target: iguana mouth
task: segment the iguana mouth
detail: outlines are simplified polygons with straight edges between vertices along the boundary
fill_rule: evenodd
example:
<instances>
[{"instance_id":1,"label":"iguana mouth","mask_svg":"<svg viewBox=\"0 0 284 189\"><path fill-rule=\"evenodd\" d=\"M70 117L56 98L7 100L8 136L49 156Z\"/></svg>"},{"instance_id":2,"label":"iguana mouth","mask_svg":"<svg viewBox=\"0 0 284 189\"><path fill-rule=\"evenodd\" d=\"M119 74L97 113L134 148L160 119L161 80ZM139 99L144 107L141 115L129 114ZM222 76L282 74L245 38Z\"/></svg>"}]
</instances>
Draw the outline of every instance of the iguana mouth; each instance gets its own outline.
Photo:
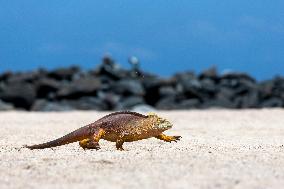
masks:
<instances>
[{"instance_id":1,"label":"iguana mouth","mask_svg":"<svg viewBox=\"0 0 284 189\"><path fill-rule=\"evenodd\" d=\"M167 120L163 119L163 121L162 119L158 125L158 127L164 130L167 130L172 128L173 124L171 123Z\"/></svg>"}]
</instances>

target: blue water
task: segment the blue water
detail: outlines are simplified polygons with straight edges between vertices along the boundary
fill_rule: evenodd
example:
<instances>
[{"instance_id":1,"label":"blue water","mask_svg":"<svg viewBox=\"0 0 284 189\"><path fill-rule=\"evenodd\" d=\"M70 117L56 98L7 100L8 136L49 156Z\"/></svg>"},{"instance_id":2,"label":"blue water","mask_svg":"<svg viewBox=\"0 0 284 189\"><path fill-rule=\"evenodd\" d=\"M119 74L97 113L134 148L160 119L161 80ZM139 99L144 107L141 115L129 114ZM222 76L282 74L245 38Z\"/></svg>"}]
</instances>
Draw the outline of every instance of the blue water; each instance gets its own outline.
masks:
<instances>
[{"instance_id":1,"label":"blue water","mask_svg":"<svg viewBox=\"0 0 284 189\"><path fill-rule=\"evenodd\" d=\"M126 0L116 1L100 1L88 0L80 1L70 0L50 1L26 0L12 0L10 1L0 1L0 72L7 70L30 70L40 67L44 67L49 69L76 64L80 65L84 68L91 68L100 62L101 57L108 52L120 63L124 66L128 66L127 59L131 54L139 57L143 69L166 76L178 71L193 70L198 72L213 65L217 66L220 71L227 69L247 72L259 79L270 78L277 74L283 75L284 65L284 0L269 0L203 0L199 1L181 0L177 1L163 0L149 1L151 0L135 1Z\"/></svg>"}]
</instances>

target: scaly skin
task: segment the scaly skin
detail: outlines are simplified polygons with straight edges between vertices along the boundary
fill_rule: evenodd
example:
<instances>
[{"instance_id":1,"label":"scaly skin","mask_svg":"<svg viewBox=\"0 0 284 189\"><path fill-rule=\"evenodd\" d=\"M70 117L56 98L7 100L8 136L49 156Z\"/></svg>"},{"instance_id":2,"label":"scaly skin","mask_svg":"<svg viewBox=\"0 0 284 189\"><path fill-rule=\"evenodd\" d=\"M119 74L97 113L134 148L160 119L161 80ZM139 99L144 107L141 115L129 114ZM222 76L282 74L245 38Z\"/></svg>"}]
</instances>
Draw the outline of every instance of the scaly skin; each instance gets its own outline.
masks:
<instances>
[{"instance_id":1,"label":"scaly skin","mask_svg":"<svg viewBox=\"0 0 284 189\"><path fill-rule=\"evenodd\" d=\"M178 136L165 136L162 132L171 128L172 128L172 124L167 120L159 117L155 114L151 113L146 116L135 112L124 111L122 112L116 112L103 117L95 122L88 125L80 128L62 137L52 141L41 144L29 146L24 146L30 149L41 149L54 147L63 145L79 141L79 145L84 149L100 149L99 142L100 139L104 139L112 142L116 142L116 148L119 150L123 150L122 146L124 142L130 142L153 137L168 142L177 142L182 137Z\"/></svg>"}]
</instances>

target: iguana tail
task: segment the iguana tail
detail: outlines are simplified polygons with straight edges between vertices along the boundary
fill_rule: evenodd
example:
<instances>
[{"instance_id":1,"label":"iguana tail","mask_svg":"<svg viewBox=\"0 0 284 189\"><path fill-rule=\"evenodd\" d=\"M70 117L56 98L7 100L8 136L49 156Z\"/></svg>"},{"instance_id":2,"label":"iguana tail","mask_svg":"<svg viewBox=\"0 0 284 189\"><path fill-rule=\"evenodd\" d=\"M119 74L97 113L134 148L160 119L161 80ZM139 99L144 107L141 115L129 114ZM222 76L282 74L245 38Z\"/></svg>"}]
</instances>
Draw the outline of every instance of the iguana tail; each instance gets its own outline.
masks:
<instances>
[{"instance_id":1,"label":"iguana tail","mask_svg":"<svg viewBox=\"0 0 284 189\"><path fill-rule=\"evenodd\" d=\"M78 129L62 137L45 143L35 145L27 146L23 146L30 149L32 150L35 149L41 149L54 147L63 145L79 141L87 138L91 136L91 130L89 126L85 126Z\"/></svg>"}]
</instances>

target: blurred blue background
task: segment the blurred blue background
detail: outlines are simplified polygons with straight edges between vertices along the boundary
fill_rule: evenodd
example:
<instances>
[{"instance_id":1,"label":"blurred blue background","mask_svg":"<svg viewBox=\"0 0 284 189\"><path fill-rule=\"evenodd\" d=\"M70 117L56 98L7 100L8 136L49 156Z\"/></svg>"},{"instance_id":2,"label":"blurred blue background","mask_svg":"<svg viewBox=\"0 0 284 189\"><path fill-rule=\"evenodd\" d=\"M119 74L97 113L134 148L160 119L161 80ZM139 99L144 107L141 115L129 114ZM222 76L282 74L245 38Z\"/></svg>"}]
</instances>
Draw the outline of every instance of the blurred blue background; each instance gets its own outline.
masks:
<instances>
[{"instance_id":1,"label":"blurred blue background","mask_svg":"<svg viewBox=\"0 0 284 189\"><path fill-rule=\"evenodd\" d=\"M130 55L135 55L140 59L143 69L166 76L178 71L193 70L199 72L215 64L220 72L227 69L248 72L258 79L265 79L270 78L277 74L283 75L284 65L284 0L241 0L237 1L227 0L202 0L198 1L182 0L177 1L161 0L152 1L148 0L140 1L123 0L119 1L99 1L87 0L83 1L67 0L56 1L52 0L45 1L31 0L2 0L0 4L0 73L6 70L21 71L30 70L40 67L44 67L50 69L77 64L85 68L92 68L100 62L102 56L107 52L111 54L115 60L124 66L128 66L127 59Z\"/></svg>"}]
</instances>

